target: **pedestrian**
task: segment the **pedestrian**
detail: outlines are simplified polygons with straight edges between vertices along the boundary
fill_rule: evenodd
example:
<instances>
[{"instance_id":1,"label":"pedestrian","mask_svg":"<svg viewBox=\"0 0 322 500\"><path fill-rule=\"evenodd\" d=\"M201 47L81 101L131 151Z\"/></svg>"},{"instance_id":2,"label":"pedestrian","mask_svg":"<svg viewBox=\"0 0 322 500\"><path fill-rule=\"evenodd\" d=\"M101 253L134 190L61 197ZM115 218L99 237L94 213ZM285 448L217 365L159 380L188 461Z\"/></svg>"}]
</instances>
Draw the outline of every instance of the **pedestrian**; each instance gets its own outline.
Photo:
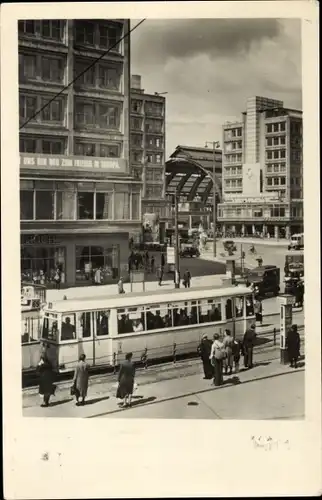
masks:
<instances>
[{"instance_id":1,"label":"pedestrian","mask_svg":"<svg viewBox=\"0 0 322 500\"><path fill-rule=\"evenodd\" d=\"M152 254L151 261L151 273L154 273L155 271L155 258Z\"/></svg>"},{"instance_id":2,"label":"pedestrian","mask_svg":"<svg viewBox=\"0 0 322 500\"><path fill-rule=\"evenodd\" d=\"M61 273L59 268L57 266L54 277L55 287L56 289L60 289L61 277Z\"/></svg>"},{"instance_id":3,"label":"pedestrian","mask_svg":"<svg viewBox=\"0 0 322 500\"><path fill-rule=\"evenodd\" d=\"M211 363L210 357L211 353L212 341L208 339L207 335L203 335L200 343L197 349L197 351L202 361L203 365L204 375L204 379L212 379L214 375L214 369Z\"/></svg>"},{"instance_id":4,"label":"pedestrian","mask_svg":"<svg viewBox=\"0 0 322 500\"><path fill-rule=\"evenodd\" d=\"M123 277L120 277L119 281L118 282L118 294L123 294L125 293L124 286L124 282Z\"/></svg>"},{"instance_id":5,"label":"pedestrian","mask_svg":"<svg viewBox=\"0 0 322 500\"><path fill-rule=\"evenodd\" d=\"M163 274L163 268L162 266L158 268L158 272L157 275L159 276L157 276L159 280L159 286L163 285L162 284Z\"/></svg>"},{"instance_id":6,"label":"pedestrian","mask_svg":"<svg viewBox=\"0 0 322 500\"><path fill-rule=\"evenodd\" d=\"M239 340L235 338L233 341L232 348L232 353L235 369L235 373L238 373L239 371L240 355L243 354L243 349L242 344Z\"/></svg>"},{"instance_id":7,"label":"pedestrian","mask_svg":"<svg viewBox=\"0 0 322 500\"><path fill-rule=\"evenodd\" d=\"M233 345L233 338L229 329L225 329L225 334L223 340L224 347L226 352L226 357L224 361L225 373L226 374L227 374L229 369L229 375L233 374L232 373L233 361L232 347Z\"/></svg>"},{"instance_id":8,"label":"pedestrian","mask_svg":"<svg viewBox=\"0 0 322 500\"><path fill-rule=\"evenodd\" d=\"M244 362L245 367L249 369L253 367L253 350L255 342L256 336L255 327L256 329L255 324L252 324L250 328L246 330L243 340Z\"/></svg>"},{"instance_id":9,"label":"pedestrian","mask_svg":"<svg viewBox=\"0 0 322 500\"><path fill-rule=\"evenodd\" d=\"M163 253L161 255L161 267L164 268L165 264L165 257Z\"/></svg>"},{"instance_id":10,"label":"pedestrian","mask_svg":"<svg viewBox=\"0 0 322 500\"><path fill-rule=\"evenodd\" d=\"M148 270L149 268L150 259L148 251L146 251L145 254L144 258L145 262L145 269Z\"/></svg>"},{"instance_id":11,"label":"pedestrian","mask_svg":"<svg viewBox=\"0 0 322 500\"><path fill-rule=\"evenodd\" d=\"M183 284L185 288L190 288L191 280L191 274L189 270L187 268L183 276Z\"/></svg>"},{"instance_id":12,"label":"pedestrian","mask_svg":"<svg viewBox=\"0 0 322 500\"><path fill-rule=\"evenodd\" d=\"M288 355L290 363L290 367L298 368L297 362L300 355L300 338L296 324L293 324L287 335L286 342L286 346L288 351Z\"/></svg>"},{"instance_id":13,"label":"pedestrian","mask_svg":"<svg viewBox=\"0 0 322 500\"><path fill-rule=\"evenodd\" d=\"M55 394L56 387L53 383L54 379L54 374L52 365L45 353L41 355L40 360L38 364L37 370L40 377L39 384L39 394L43 396L43 402L40 407L48 407L51 395Z\"/></svg>"},{"instance_id":14,"label":"pedestrian","mask_svg":"<svg viewBox=\"0 0 322 500\"><path fill-rule=\"evenodd\" d=\"M131 352L126 354L125 358L125 362L121 364L118 377L118 386L116 396L119 399L123 399L122 406L126 407L131 406L131 401L134 388L135 371L135 367L132 361L133 354Z\"/></svg>"},{"instance_id":15,"label":"pedestrian","mask_svg":"<svg viewBox=\"0 0 322 500\"><path fill-rule=\"evenodd\" d=\"M219 334L214 334L214 341L211 350L210 359L214 368L214 385L219 386L223 384L223 360L225 359L226 355L225 349L223 343L219 339Z\"/></svg>"},{"instance_id":16,"label":"pedestrian","mask_svg":"<svg viewBox=\"0 0 322 500\"><path fill-rule=\"evenodd\" d=\"M295 290L295 306L299 307L303 307L304 288L303 282L300 280L299 280L296 285Z\"/></svg>"},{"instance_id":17,"label":"pedestrian","mask_svg":"<svg viewBox=\"0 0 322 500\"><path fill-rule=\"evenodd\" d=\"M262 324L262 316L263 318L262 311L262 302L257 298L256 297L254 304L254 310L255 314L256 322L260 322L261 326Z\"/></svg>"},{"instance_id":18,"label":"pedestrian","mask_svg":"<svg viewBox=\"0 0 322 500\"><path fill-rule=\"evenodd\" d=\"M85 361L86 357L84 353L79 356L79 360L76 366L73 379L73 391L76 398L76 405L78 406L79 404L84 405L85 403L85 399L87 395L88 388L89 374L89 364ZM79 402L79 398L83 398L80 404Z\"/></svg>"},{"instance_id":19,"label":"pedestrian","mask_svg":"<svg viewBox=\"0 0 322 500\"><path fill-rule=\"evenodd\" d=\"M102 279L102 268L100 267L97 269L96 270L94 276L94 284L97 285L101 285Z\"/></svg>"}]
</instances>

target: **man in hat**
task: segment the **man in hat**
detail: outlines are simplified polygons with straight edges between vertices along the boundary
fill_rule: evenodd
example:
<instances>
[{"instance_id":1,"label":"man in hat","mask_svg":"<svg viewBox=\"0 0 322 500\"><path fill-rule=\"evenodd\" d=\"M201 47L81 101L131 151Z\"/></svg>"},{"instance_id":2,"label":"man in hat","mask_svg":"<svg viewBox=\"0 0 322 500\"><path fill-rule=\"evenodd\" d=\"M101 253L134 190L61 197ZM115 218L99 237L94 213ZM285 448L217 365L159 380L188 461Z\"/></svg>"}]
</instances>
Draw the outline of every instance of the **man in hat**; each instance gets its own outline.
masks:
<instances>
[{"instance_id":1,"label":"man in hat","mask_svg":"<svg viewBox=\"0 0 322 500\"><path fill-rule=\"evenodd\" d=\"M212 344L212 341L208 339L207 335L203 335L200 343L197 349L198 354L199 354L203 364L204 374L204 379L212 379L213 377L213 367L211 363L210 357Z\"/></svg>"},{"instance_id":2,"label":"man in hat","mask_svg":"<svg viewBox=\"0 0 322 500\"><path fill-rule=\"evenodd\" d=\"M292 367L297 368L298 364L297 366L298 359L300 355L300 338L296 324L293 324L291 328L287 334L286 343L290 365L290 367Z\"/></svg>"},{"instance_id":3,"label":"man in hat","mask_svg":"<svg viewBox=\"0 0 322 500\"><path fill-rule=\"evenodd\" d=\"M255 328L255 324L252 324L250 328L246 330L243 340L244 360L244 364L246 368L250 368L249 369L253 367L253 350L255 343L256 335Z\"/></svg>"}]
</instances>

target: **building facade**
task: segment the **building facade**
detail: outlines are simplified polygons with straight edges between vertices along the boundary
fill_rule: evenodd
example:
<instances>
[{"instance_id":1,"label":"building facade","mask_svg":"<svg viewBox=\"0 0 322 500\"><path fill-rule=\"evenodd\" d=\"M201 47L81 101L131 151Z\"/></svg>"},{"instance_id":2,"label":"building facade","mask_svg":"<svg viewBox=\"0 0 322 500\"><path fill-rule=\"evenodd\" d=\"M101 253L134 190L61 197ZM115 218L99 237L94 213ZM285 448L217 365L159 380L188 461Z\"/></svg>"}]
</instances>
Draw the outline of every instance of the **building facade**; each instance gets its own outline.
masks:
<instances>
[{"instance_id":1,"label":"building facade","mask_svg":"<svg viewBox=\"0 0 322 500\"><path fill-rule=\"evenodd\" d=\"M142 180L142 208L141 206L144 239L158 241L164 232L164 225L167 214L167 209L164 198L165 184L165 97L157 93L148 95L141 86L141 75L131 75L131 98L130 141L131 149L130 160L135 178Z\"/></svg>"},{"instance_id":2,"label":"building facade","mask_svg":"<svg viewBox=\"0 0 322 500\"><path fill-rule=\"evenodd\" d=\"M278 237L289 238L292 233L303 232L303 170L302 147L302 111L284 108L283 102L261 97L253 97L247 100L247 107L240 122L223 124L223 202L218 207L218 217L224 233L251 235L257 233Z\"/></svg>"},{"instance_id":3,"label":"building facade","mask_svg":"<svg viewBox=\"0 0 322 500\"><path fill-rule=\"evenodd\" d=\"M103 282L112 282L127 273L129 235L141 232L141 181L132 176L129 159L130 110L130 39L121 37L130 29L128 20L19 20L19 102L20 124L20 207L21 229L21 270L23 279L52 285L55 269L59 268L63 286L92 284L95 269L101 268Z\"/></svg>"}]
</instances>

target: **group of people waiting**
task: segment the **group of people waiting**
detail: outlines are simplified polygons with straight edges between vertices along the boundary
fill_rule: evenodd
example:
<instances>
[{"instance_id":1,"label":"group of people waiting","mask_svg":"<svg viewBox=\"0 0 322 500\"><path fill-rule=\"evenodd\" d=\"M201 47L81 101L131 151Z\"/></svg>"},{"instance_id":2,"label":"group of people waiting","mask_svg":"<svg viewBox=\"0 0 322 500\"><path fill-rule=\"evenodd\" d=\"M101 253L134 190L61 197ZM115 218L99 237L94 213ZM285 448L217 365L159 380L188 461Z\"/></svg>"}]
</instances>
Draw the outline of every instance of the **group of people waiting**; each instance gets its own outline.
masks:
<instances>
[{"instance_id":1,"label":"group of people waiting","mask_svg":"<svg viewBox=\"0 0 322 500\"><path fill-rule=\"evenodd\" d=\"M244 366L249 369L253 367L253 350L256 338L255 325L253 324L245 333L242 342L232 336L230 330L226 329L222 341L218 333L214 334L213 341L209 340L207 335L203 335L201 342L198 347L198 352L201 358L203 365L205 379L213 379L214 385L219 386L223 384L223 374L231 375L234 367L235 373L239 373L241 355L244 355Z\"/></svg>"}]
</instances>

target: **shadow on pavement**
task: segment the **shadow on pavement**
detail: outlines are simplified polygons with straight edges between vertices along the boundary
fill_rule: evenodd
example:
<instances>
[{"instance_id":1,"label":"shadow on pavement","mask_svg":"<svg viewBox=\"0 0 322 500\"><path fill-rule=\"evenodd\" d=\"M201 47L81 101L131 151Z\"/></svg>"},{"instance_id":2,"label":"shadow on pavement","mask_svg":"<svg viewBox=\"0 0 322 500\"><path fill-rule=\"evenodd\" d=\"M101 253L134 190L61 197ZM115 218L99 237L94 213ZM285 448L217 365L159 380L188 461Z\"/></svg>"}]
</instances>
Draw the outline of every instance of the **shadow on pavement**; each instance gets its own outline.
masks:
<instances>
[{"instance_id":1,"label":"shadow on pavement","mask_svg":"<svg viewBox=\"0 0 322 500\"><path fill-rule=\"evenodd\" d=\"M154 401L158 398L154 397L147 397L149 398L140 397L140 399L137 399L134 402L132 399L132 403L131 405L132 407L137 406L141 404L149 403ZM136 397L138 398L138 396Z\"/></svg>"},{"instance_id":2,"label":"shadow on pavement","mask_svg":"<svg viewBox=\"0 0 322 500\"><path fill-rule=\"evenodd\" d=\"M72 398L67 398L67 399L55 401L54 402L50 402L50 405L48 406L53 407L57 406L71 402L74 399Z\"/></svg>"},{"instance_id":3,"label":"shadow on pavement","mask_svg":"<svg viewBox=\"0 0 322 500\"><path fill-rule=\"evenodd\" d=\"M109 396L104 396L106 397L95 398L85 401L85 406L97 403L102 401L107 400L111 397Z\"/></svg>"},{"instance_id":4,"label":"shadow on pavement","mask_svg":"<svg viewBox=\"0 0 322 500\"><path fill-rule=\"evenodd\" d=\"M241 383L241 382L238 376L234 376L232 377L227 379L223 381L223 385L231 384L233 385L237 385Z\"/></svg>"},{"instance_id":5,"label":"shadow on pavement","mask_svg":"<svg viewBox=\"0 0 322 500\"><path fill-rule=\"evenodd\" d=\"M301 368L305 366L305 362L303 361L301 362L300 362L297 364L298 368Z\"/></svg>"},{"instance_id":6,"label":"shadow on pavement","mask_svg":"<svg viewBox=\"0 0 322 500\"><path fill-rule=\"evenodd\" d=\"M261 362L254 362L253 367L263 366L267 366L271 364L271 361L263 361Z\"/></svg>"}]
</instances>

